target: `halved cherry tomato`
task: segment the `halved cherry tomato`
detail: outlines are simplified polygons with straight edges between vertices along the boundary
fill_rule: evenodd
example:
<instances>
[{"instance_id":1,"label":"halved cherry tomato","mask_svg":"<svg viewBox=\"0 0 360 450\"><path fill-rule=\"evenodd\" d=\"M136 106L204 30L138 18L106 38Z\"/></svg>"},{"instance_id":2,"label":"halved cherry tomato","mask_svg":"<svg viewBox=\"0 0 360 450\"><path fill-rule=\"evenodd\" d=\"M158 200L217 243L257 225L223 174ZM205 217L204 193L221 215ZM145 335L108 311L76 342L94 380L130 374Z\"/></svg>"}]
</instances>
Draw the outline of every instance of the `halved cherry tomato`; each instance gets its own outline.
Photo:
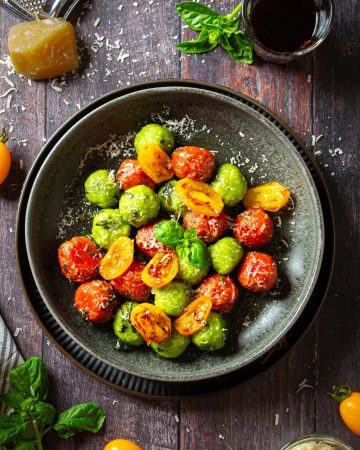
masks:
<instances>
[{"instance_id":1,"label":"halved cherry tomato","mask_svg":"<svg viewBox=\"0 0 360 450\"><path fill-rule=\"evenodd\" d=\"M172 166L172 162L170 158L165 151L158 146L154 144L147 144L138 156L138 161L140 166L147 175L156 183L160 183L167 180L171 179L173 177L174 173Z\"/></svg>"},{"instance_id":2,"label":"halved cherry tomato","mask_svg":"<svg viewBox=\"0 0 360 450\"><path fill-rule=\"evenodd\" d=\"M175 192L187 207L193 211L210 216L218 216L221 212L224 206L221 196L216 192L207 184L189 179L188 177L177 181L175 188Z\"/></svg>"},{"instance_id":3,"label":"halved cherry tomato","mask_svg":"<svg viewBox=\"0 0 360 450\"><path fill-rule=\"evenodd\" d=\"M162 343L170 337L171 333L171 320L161 308L149 303L142 303L132 309L130 317L131 323L144 338L148 345L152 342L157 343Z\"/></svg>"},{"instance_id":4,"label":"halved cherry tomato","mask_svg":"<svg viewBox=\"0 0 360 450\"><path fill-rule=\"evenodd\" d=\"M356 435L360 436L360 392L353 392L349 386L333 386L333 390L332 397L340 402L340 414L346 426Z\"/></svg>"},{"instance_id":5,"label":"halved cherry tomato","mask_svg":"<svg viewBox=\"0 0 360 450\"><path fill-rule=\"evenodd\" d=\"M273 212L277 212L287 204L289 200L290 196L290 191L284 186L274 181L268 183L250 188L246 192L243 202L246 208L252 208L257 207L267 211Z\"/></svg>"},{"instance_id":6,"label":"halved cherry tomato","mask_svg":"<svg viewBox=\"0 0 360 450\"><path fill-rule=\"evenodd\" d=\"M123 439L115 439L108 443L104 448L104 450L141 450L143 449L136 444L130 441Z\"/></svg>"},{"instance_id":7,"label":"halved cherry tomato","mask_svg":"<svg viewBox=\"0 0 360 450\"><path fill-rule=\"evenodd\" d=\"M3 128L0 132L0 185L4 182L8 175L10 171L11 165L11 155L6 145L5 145L8 139L7 131Z\"/></svg>"},{"instance_id":8,"label":"halved cherry tomato","mask_svg":"<svg viewBox=\"0 0 360 450\"><path fill-rule=\"evenodd\" d=\"M133 260L134 256L134 244L132 240L128 237L120 237L113 242L108 251L105 255L100 264L100 274L104 279L109 280L116 278L124 273L130 266Z\"/></svg>"},{"instance_id":9,"label":"halved cherry tomato","mask_svg":"<svg viewBox=\"0 0 360 450\"><path fill-rule=\"evenodd\" d=\"M174 322L174 326L178 333L184 336L189 336L193 334L197 331L203 328L206 324L206 320L211 310L212 306L212 301L210 297L206 296L200 296L192 302L186 307L182 313Z\"/></svg>"},{"instance_id":10,"label":"halved cherry tomato","mask_svg":"<svg viewBox=\"0 0 360 450\"><path fill-rule=\"evenodd\" d=\"M144 283L149 286L153 288L159 288L164 286L174 279L178 271L178 258L175 252L169 251L171 252L159 252L155 254L155 255L146 266L142 273L141 278Z\"/></svg>"}]
</instances>

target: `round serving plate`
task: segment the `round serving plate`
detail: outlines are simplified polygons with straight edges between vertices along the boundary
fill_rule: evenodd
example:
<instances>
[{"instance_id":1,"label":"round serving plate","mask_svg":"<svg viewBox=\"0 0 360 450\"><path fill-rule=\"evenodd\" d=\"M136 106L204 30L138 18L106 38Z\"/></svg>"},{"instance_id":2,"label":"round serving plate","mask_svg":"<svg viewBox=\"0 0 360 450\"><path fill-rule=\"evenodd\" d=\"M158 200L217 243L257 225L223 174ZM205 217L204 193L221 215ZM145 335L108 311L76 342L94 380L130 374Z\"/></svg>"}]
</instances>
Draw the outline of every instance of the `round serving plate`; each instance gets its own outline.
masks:
<instances>
[{"instance_id":1,"label":"round serving plate","mask_svg":"<svg viewBox=\"0 0 360 450\"><path fill-rule=\"evenodd\" d=\"M103 380L132 392L155 396L179 396L205 393L225 388L249 378L273 364L293 345L313 318L327 289L333 258L333 226L331 209L326 190L312 161L290 131L276 117L252 100L225 88L193 82L177 81L164 81L137 85L108 94L89 105L67 122L49 141L35 163L26 183L20 203L17 234L17 250L20 273L31 308L45 330L68 356ZM286 252L276 245L268 250L284 261L282 272L286 282L275 297L265 296L255 300L245 295L230 325L234 331L225 351L212 354L194 351L175 361L162 360L147 350L123 353L114 349L114 337L108 327L90 327L83 323L74 312L72 304L73 289L62 277L57 266L56 252L59 243L56 239L58 220L66 203L63 187L78 179L79 185L84 181L78 173L78 167L85 150L94 145L104 143L110 134L125 135L155 115L159 117L166 113L172 121L190 117L195 125L190 131L192 144L219 149L217 160L222 163L233 157L240 161L248 157L250 163L240 168L254 184L267 176L285 183L294 194L296 218L284 216L282 220L294 222L294 228L281 230L283 236L295 236ZM91 161L82 176L110 162L102 156ZM273 151L264 155L262 169L258 174L253 169L257 161L271 147ZM266 170L275 165L280 167L267 175ZM251 315L250 324L243 321ZM41 216L41 225L35 222ZM256 308L249 307L255 302Z\"/></svg>"}]
</instances>

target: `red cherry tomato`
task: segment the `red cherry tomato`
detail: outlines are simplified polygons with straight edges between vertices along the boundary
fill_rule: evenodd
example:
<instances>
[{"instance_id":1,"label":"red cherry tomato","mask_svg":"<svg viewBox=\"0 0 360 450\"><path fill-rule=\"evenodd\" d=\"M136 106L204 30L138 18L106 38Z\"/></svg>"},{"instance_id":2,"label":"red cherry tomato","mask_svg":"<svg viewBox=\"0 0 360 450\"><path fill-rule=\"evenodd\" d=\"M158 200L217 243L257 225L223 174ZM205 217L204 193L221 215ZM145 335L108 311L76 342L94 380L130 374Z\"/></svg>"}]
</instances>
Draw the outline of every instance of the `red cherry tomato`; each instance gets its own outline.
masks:
<instances>
[{"instance_id":1,"label":"red cherry tomato","mask_svg":"<svg viewBox=\"0 0 360 450\"><path fill-rule=\"evenodd\" d=\"M208 150L193 146L186 146L175 151L172 156L172 162L175 175L179 178L187 178L198 181L206 181L211 177L215 169L215 156Z\"/></svg>"},{"instance_id":2,"label":"red cherry tomato","mask_svg":"<svg viewBox=\"0 0 360 450\"><path fill-rule=\"evenodd\" d=\"M110 282L113 287L123 296L130 300L138 302L144 302L149 298L150 294L151 288L144 283L141 279L141 275L145 267L145 263L142 263L135 260L125 272L121 275Z\"/></svg>"},{"instance_id":3,"label":"red cherry tomato","mask_svg":"<svg viewBox=\"0 0 360 450\"><path fill-rule=\"evenodd\" d=\"M75 295L75 306L84 319L94 323L104 323L110 320L115 307L117 306L118 302L115 291L110 284L103 280L92 280L80 285L77 289Z\"/></svg>"},{"instance_id":4,"label":"red cherry tomato","mask_svg":"<svg viewBox=\"0 0 360 450\"><path fill-rule=\"evenodd\" d=\"M259 208L249 208L237 216L234 223L233 233L236 239L240 241L240 243L249 248L254 249L267 244L271 239L273 232L273 225L271 219L267 213Z\"/></svg>"},{"instance_id":5,"label":"red cherry tomato","mask_svg":"<svg viewBox=\"0 0 360 450\"><path fill-rule=\"evenodd\" d=\"M139 163L138 160L128 159L122 162L119 167L116 174L116 180L122 190L125 191L130 188L134 186L141 185L145 185L152 189L154 189L156 185L154 181L152 181L148 175L144 172Z\"/></svg>"},{"instance_id":6,"label":"red cherry tomato","mask_svg":"<svg viewBox=\"0 0 360 450\"><path fill-rule=\"evenodd\" d=\"M198 293L203 296L207 296L211 298L212 302L212 310L222 313L227 313L231 311L238 297L238 289L236 285L232 279L228 276L218 274L214 274L205 278L198 288Z\"/></svg>"},{"instance_id":7,"label":"red cherry tomato","mask_svg":"<svg viewBox=\"0 0 360 450\"><path fill-rule=\"evenodd\" d=\"M137 233L135 240L138 247L142 252L151 257L155 256L156 252L166 252L171 251L169 247L159 242L155 237L154 230L154 226L159 222L154 222L156 223L146 225L140 228Z\"/></svg>"},{"instance_id":8,"label":"red cherry tomato","mask_svg":"<svg viewBox=\"0 0 360 450\"><path fill-rule=\"evenodd\" d=\"M95 245L89 237L75 237L70 240L61 244L58 251L58 257L62 272L69 280L80 283L90 279L95 278L99 275L99 270L100 262L103 256L99 249Z\"/></svg>"},{"instance_id":9,"label":"red cherry tomato","mask_svg":"<svg viewBox=\"0 0 360 450\"><path fill-rule=\"evenodd\" d=\"M251 291L256 292L268 291L274 286L277 280L277 267L276 263L270 255L258 252L250 252L244 255L238 274L238 280L243 287Z\"/></svg>"},{"instance_id":10,"label":"red cherry tomato","mask_svg":"<svg viewBox=\"0 0 360 450\"><path fill-rule=\"evenodd\" d=\"M223 210L217 217L200 214L193 211L187 211L183 218L183 226L185 229L196 228L197 236L201 239L208 243L211 243L219 239L225 232L228 226L229 219L226 213Z\"/></svg>"}]
</instances>

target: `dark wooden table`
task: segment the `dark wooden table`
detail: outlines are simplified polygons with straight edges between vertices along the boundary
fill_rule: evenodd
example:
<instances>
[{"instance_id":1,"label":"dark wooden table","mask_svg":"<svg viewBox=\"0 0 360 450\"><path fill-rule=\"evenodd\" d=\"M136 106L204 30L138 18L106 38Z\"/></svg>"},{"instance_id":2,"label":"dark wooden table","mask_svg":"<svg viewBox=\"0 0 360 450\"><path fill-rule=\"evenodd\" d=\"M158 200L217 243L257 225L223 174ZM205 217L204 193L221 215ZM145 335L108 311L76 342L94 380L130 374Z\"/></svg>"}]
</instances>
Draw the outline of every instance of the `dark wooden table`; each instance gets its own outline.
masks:
<instances>
[{"instance_id":1,"label":"dark wooden table","mask_svg":"<svg viewBox=\"0 0 360 450\"><path fill-rule=\"evenodd\" d=\"M22 331L15 339L24 357L39 355L46 361L51 377L50 397L61 409L82 401L98 401L107 414L106 428L97 435L83 434L64 442L53 435L47 437L45 449L101 449L106 442L117 436L137 441L145 450L217 450L277 450L288 441L298 436L315 432L337 436L359 450L360 438L350 433L339 418L337 406L326 393L334 383L349 384L360 390L360 286L359 282L360 180L359 174L360 110L360 63L358 37L360 13L355 1L339 0L336 5L336 17L333 29L326 42L313 54L283 67L257 60L253 66L243 66L232 61L220 48L211 53L197 56L182 56L177 51L174 44L193 35L183 27L175 11L175 0L134 1L120 0L116 2L97 2L81 4L72 16L82 49L82 69L75 78L67 77L65 83L34 82L30 84L16 75L9 75L5 64L0 65L0 96L11 87L4 77L10 79L18 90L0 98L1 124L11 130L12 171L7 181L0 188L0 310L12 333L19 327ZM40 330L26 304L17 273L14 252L14 234L18 201L24 179L45 140L68 118L91 100L115 88L145 80L180 77L201 80L227 86L251 96L274 111L288 123L310 148L313 136L324 135L316 144L316 157L329 188L334 208L336 227L336 260L331 286L320 314L304 338L279 364L260 376L225 393L206 398L177 401L157 401L135 398L118 392L83 373L60 353ZM7 55L6 37L9 27L18 21L6 11L0 10L1 60ZM228 0L211 3L217 10L231 11L235 2ZM304 378L311 387L297 391L298 385Z\"/></svg>"}]
</instances>

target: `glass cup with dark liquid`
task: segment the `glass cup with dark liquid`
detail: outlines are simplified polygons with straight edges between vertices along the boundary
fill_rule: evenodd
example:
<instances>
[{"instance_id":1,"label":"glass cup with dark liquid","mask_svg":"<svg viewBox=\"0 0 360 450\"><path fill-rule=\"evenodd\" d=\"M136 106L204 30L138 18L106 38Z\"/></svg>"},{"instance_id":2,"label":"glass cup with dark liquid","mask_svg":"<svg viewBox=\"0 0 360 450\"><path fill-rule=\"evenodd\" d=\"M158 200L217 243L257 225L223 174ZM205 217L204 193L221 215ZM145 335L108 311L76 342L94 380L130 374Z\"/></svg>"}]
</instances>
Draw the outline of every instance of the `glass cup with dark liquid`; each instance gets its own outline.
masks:
<instances>
[{"instance_id":1,"label":"glass cup with dark liquid","mask_svg":"<svg viewBox=\"0 0 360 450\"><path fill-rule=\"evenodd\" d=\"M333 5L331 0L243 0L242 19L245 31L253 40L257 54L266 60L279 63L285 63L310 52L320 45L329 33L333 15Z\"/></svg>"}]
</instances>

